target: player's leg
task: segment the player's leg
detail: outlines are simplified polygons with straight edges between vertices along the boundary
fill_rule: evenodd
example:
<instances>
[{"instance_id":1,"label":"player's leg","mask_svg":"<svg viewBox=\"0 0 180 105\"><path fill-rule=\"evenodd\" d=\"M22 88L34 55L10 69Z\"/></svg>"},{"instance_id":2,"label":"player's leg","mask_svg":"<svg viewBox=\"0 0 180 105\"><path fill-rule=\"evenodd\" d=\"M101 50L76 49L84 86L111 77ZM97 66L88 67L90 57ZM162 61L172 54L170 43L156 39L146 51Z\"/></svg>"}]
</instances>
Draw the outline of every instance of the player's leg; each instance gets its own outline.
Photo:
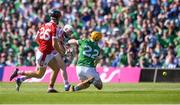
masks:
<instances>
[{"instance_id":1,"label":"player's leg","mask_svg":"<svg viewBox=\"0 0 180 105\"><path fill-rule=\"evenodd\" d=\"M97 80L95 79L93 83L94 86L99 90L101 90L103 88L103 84L101 80L102 79Z\"/></svg>"},{"instance_id":2,"label":"player's leg","mask_svg":"<svg viewBox=\"0 0 180 105\"><path fill-rule=\"evenodd\" d=\"M60 68L58 64L58 63L54 57L48 64L48 66L52 69L52 73L51 74L49 86L48 90L49 94L51 92L58 92L54 89L54 85L56 81L57 76L59 72L59 68Z\"/></svg>"},{"instance_id":3,"label":"player's leg","mask_svg":"<svg viewBox=\"0 0 180 105\"><path fill-rule=\"evenodd\" d=\"M45 73L47 65L50 55L51 54L46 55L48 54L44 54L38 50L36 52L36 64L37 66L35 71L20 71L16 70L15 73L12 74L12 77L11 79L10 77L11 81L13 77L14 78L16 75L14 77L13 75L17 73L17 75L20 75L26 76L26 78L30 78L33 77L38 78L42 78Z\"/></svg>"},{"instance_id":4,"label":"player's leg","mask_svg":"<svg viewBox=\"0 0 180 105\"><path fill-rule=\"evenodd\" d=\"M19 71L19 70L17 67L16 69L12 74L10 78L10 80L11 80L20 75L25 76L24 80L25 79L32 78L33 77L38 78L42 78L43 74L44 75L46 68L47 67L36 67L36 70L34 71Z\"/></svg>"},{"instance_id":5,"label":"player's leg","mask_svg":"<svg viewBox=\"0 0 180 105\"><path fill-rule=\"evenodd\" d=\"M20 75L26 76L27 79L33 77L37 78L41 78L44 74L46 69L46 67L37 67L35 71L19 71L19 70L17 67L16 69L12 74L10 77L10 81L19 75Z\"/></svg>"},{"instance_id":6,"label":"player's leg","mask_svg":"<svg viewBox=\"0 0 180 105\"><path fill-rule=\"evenodd\" d=\"M92 84L95 85L93 86L99 90L101 90L103 88L103 84L99 75L95 68L93 69L91 69L88 71L88 75L94 77L94 80Z\"/></svg>"},{"instance_id":7,"label":"player's leg","mask_svg":"<svg viewBox=\"0 0 180 105\"><path fill-rule=\"evenodd\" d=\"M85 80L80 80L82 81L75 86L71 86L70 88L70 91L77 91L89 88L89 87L92 83L94 79L95 78L91 77Z\"/></svg>"},{"instance_id":8,"label":"player's leg","mask_svg":"<svg viewBox=\"0 0 180 105\"><path fill-rule=\"evenodd\" d=\"M71 86L70 91L77 91L88 88L90 85L91 84L93 83L94 79L95 78L91 76L87 76L87 72L89 68L88 67L78 66L76 67L76 71L78 78L81 82L75 86Z\"/></svg>"},{"instance_id":9,"label":"player's leg","mask_svg":"<svg viewBox=\"0 0 180 105\"><path fill-rule=\"evenodd\" d=\"M16 79L16 89L18 92L23 81L25 81L25 80L33 77L37 78L41 78L44 74L46 69L46 67L38 67L37 66L36 71L19 71L17 68L11 76L11 80L12 79L19 75L22 75L24 77L20 77Z\"/></svg>"},{"instance_id":10,"label":"player's leg","mask_svg":"<svg viewBox=\"0 0 180 105\"><path fill-rule=\"evenodd\" d=\"M42 78L45 73L47 65L47 57L50 55L46 55L42 54L39 50L36 52L36 64L37 66L35 71L19 71L19 69L16 69L12 74L10 78L10 80L11 80L19 75L25 76L23 77L17 78L16 81L16 88L19 92L19 88L21 84L21 83L27 79L34 77L37 78Z\"/></svg>"},{"instance_id":11,"label":"player's leg","mask_svg":"<svg viewBox=\"0 0 180 105\"><path fill-rule=\"evenodd\" d=\"M64 82L64 84L65 88L64 86L65 91L68 91L70 86L69 82L68 81L68 77L66 69L66 66L63 59L60 54L57 54L55 57L57 61L61 71L61 76Z\"/></svg>"},{"instance_id":12,"label":"player's leg","mask_svg":"<svg viewBox=\"0 0 180 105\"><path fill-rule=\"evenodd\" d=\"M46 67L36 67L36 70L34 71L20 71L19 70L18 75L22 75L27 77L28 78L33 78L31 77L38 78L42 78L45 73L46 69Z\"/></svg>"},{"instance_id":13,"label":"player's leg","mask_svg":"<svg viewBox=\"0 0 180 105\"><path fill-rule=\"evenodd\" d=\"M87 79L80 84L82 85L80 86L85 85L84 89L87 88L88 88L88 85L92 84L99 90L101 90L103 88L103 84L98 73L95 68L83 67L77 67L77 72L81 72L77 74L79 74L79 79L82 80L84 79L82 77L86 78L85 77L89 79ZM74 87L75 92L77 89L78 91L78 87L76 90L76 87ZM83 90L83 87L81 87L79 90L82 88ZM87 84L87 87L86 86Z\"/></svg>"}]
</instances>

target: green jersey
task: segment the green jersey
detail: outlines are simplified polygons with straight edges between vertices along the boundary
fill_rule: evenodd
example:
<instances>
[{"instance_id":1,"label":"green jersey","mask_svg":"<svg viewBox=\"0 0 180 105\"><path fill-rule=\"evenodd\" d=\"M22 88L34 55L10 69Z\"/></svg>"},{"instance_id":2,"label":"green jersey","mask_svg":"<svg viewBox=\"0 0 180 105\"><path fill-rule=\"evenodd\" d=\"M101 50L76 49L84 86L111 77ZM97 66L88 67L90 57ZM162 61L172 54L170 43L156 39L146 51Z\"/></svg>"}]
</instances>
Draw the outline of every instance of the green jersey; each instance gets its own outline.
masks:
<instances>
[{"instance_id":1,"label":"green jersey","mask_svg":"<svg viewBox=\"0 0 180 105\"><path fill-rule=\"evenodd\" d=\"M80 66L94 67L96 66L94 62L99 55L100 53L100 49L97 43L92 41L89 39L85 39L83 40L78 40L79 48L79 52L77 65Z\"/></svg>"}]
</instances>

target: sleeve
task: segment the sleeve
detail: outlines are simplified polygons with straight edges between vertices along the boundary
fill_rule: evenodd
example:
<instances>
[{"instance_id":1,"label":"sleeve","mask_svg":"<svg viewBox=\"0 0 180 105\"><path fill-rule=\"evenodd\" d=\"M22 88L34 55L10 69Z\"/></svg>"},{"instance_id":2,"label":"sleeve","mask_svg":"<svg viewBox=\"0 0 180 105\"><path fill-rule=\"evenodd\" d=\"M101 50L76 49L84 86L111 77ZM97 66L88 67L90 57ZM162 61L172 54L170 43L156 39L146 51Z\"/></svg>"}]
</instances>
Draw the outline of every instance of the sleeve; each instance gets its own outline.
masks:
<instances>
[{"instance_id":1,"label":"sleeve","mask_svg":"<svg viewBox=\"0 0 180 105\"><path fill-rule=\"evenodd\" d=\"M56 31L57 33L56 28L56 27L57 26L53 25L51 27L51 32L52 38L57 38Z\"/></svg>"},{"instance_id":2,"label":"sleeve","mask_svg":"<svg viewBox=\"0 0 180 105\"><path fill-rule=\"evenodd\" d=\"M84 40L78 40L78 44L81 45L83 41Z\"/></svg>"},{"instance_id":3,"label":"sleeve","mask_svg":"<svg viewBox=\"0 0 180 105\"><path fill-rule=\"evenodd\" d=\"M63 38L63 32L61 28L57 28L56 35L59 40L61 41L65 40Z\"/></svg>"}]
</instances>

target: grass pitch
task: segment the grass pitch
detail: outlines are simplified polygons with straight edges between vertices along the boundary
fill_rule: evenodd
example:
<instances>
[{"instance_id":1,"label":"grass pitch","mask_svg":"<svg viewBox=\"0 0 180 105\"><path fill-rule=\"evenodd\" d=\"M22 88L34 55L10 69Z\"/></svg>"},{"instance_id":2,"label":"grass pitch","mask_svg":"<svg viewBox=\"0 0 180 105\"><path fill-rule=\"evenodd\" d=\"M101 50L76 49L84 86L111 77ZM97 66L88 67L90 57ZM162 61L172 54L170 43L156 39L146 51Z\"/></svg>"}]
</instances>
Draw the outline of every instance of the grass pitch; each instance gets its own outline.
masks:
<instances>
[{"instance_id":1,"label":"grass pitch","mask_svg":"<svg viewBox=\"0 0 180 105\"><path fill-rule=\"evenodd\" d=\"M85 90L77 92L64 92L63 89L63 85L61 84L56 84L56 89L60 92L58 93L50 93L52 94L47 93L47 84L45 83L24 83L21 88L20 92L16 92L15 89L15 83L6 83L0 82L0 104L180 104L180 83L149 83L127 84L104 84L104 86L103 90L98 91L92 86L89 88Z\"/></svg>"}]
</instances>

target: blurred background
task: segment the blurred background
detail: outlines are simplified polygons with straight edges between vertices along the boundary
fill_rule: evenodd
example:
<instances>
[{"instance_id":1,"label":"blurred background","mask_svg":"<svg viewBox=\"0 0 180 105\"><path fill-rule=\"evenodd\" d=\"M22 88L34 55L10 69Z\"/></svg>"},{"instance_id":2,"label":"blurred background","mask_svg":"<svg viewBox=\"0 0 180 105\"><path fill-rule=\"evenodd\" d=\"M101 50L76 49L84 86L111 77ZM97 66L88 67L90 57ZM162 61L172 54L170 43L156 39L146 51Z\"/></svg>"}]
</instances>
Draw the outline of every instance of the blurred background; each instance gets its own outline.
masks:
<instances>
[{"instance_id":1,"label":"blurred background","mask_svg":"<svg viewBox=\"0 0 180 105\"><path fill-rule=\"evenodd\" d=\"M38 29L48 17L48 11L54 8L59 9L62 15L60 22L61 25L70 24L75 28L75 32L73 33L72 37L77 39L88 38L90 33L94 30L102 32L104 36L102 40L99 44L103 51L102 59L97 66L106 67L129 67L152 68L176 68L180 67L180 0L0 0L0 67L9 66L35 66L35 50L38 46L33 38L35 36ZM77 48L75 48L73 56L70 56L65 59L67 65L76 65L77 59Z\"/></svg>"}]
</instances>

